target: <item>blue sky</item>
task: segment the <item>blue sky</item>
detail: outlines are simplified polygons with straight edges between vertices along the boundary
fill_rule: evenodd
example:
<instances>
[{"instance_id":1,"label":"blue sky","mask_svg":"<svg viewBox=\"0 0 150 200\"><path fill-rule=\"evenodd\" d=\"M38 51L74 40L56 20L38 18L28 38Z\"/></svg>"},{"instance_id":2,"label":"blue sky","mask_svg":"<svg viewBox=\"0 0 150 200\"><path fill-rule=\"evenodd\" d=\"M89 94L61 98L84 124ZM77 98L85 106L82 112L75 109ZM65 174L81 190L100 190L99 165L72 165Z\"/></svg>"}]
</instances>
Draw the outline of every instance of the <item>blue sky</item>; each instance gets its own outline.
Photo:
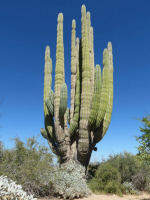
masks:
<instances>
[{"instance_id":1,"label":"blue sky","mask_svg":"<svg viewBox=\"0 0 150 200\"><path fill-rule=\"evenodd\" d=\"M118 0L91 0L79 0L75 1L71 0L21 0L6 0L4 1L0 0L0 92L0 98L3 102L0 106L0 111L2 115L0 119L0 138L4 143L6 147L11 147L13 141L9 139L18 136L23 140L29 137L40 133L40 128L44 126L43 109L44 53L46 45L50 45L53 68L55 67L56 43L56 26L57 16L60 11L64 14L64 37L65 59L65 69L66 81L69 86L70 82L71 42L71 22L74 17L77 22L77 36L81 37L81 11L81 5L85 4L87 8L91 13L91 18L94 29L94 40L95 64L102 64L102 51L106 46L108 41L112 41L114 60L114 103L111 123L107 133L101 142L97 145L98 151L92 155L92 161L100 160L107 157L109 154L127 151L131 152L135 154L137 152L136 147L135 135L139 134L139 127L141 124L137 119L150 113L150 17L149 9L150 7L150 0L128 0L124 1ZM70 99L68 99L68 105L70 105Z\"/></svg>"}]
</instances>

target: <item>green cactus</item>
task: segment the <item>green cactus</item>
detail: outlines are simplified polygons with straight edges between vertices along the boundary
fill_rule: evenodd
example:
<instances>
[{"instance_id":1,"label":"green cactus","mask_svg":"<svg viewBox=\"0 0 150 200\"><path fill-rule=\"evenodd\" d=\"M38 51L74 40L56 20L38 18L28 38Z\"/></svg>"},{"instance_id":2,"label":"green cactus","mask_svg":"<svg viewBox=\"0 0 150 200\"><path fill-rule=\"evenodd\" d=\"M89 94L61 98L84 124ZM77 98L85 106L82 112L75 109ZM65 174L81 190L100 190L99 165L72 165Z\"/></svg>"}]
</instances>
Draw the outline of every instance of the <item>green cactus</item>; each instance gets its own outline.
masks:
<instances>
[{"instance_id":1,"label":"green cactus","mask_svg":"<svg viewBox=\"0 0 150 200\"><path fill-rule=\"evenodd\" d=\"M71 47L71 107L67 109L67 86L65 82L64 63L63 27L63 13L58 14L56 55L55 78L54 94L51 88L52 76L52 62L50 56L50 49L47 45L45 53L45 65L44 88L44 107L45 129L41 129L41 133L44 138L47 139L52 150L59 158L60 164L66 163L68 160L73 159L79 162L83 166L87 167L89 163L92 151L96 150L95 146L104 136L109 126L111 118L113 99L113 65L112 46L109 41L107 47L103 53L103 66L102 75L100 65L94 66L93 28L91 25L91 19L90 12L87 12L84 4L81 9L81 30L82 36L80 40L76 36L76 21L72 20Z\"/></svg>"},{"instance_id":2,"label":"green cactus","mask_svg":"<svg viewBox=\"0 0 150 200\"><path fill-rule=\"evenodd\" d=\"M50 115L53 117L54 115L54 94L52 90L50 90L49 97L45 102L46 105Z\"/></svg>"},{"instance_id":3,"label":"green cactus","mask_svg":"<svg viewBox=\"0 0 150 200\"><path fill-rule=\"evenodd\" d=\"M60 97L60 101L59 114L59 118L62 119L63 118L65 113L67 109L67 86L65 83L61 86Z\"/></svg>"},{"instance_id":4,"label":"green cactus","mask_svg":"<svg viewBox=\"0 0 150 200\"><path fill-rule=\"evenodd\" d=\"M94 84L94 92L92 102L92 106L90 115L89 120L89 125L93 125L90 127L93 127L93 129L96 128L96 123L95 125L97 118L97 116L98 112L97 112L99 108L100 99L101 89L101 69L99 65L96 65L95 69Z\"/></svg>"}]
</instances>

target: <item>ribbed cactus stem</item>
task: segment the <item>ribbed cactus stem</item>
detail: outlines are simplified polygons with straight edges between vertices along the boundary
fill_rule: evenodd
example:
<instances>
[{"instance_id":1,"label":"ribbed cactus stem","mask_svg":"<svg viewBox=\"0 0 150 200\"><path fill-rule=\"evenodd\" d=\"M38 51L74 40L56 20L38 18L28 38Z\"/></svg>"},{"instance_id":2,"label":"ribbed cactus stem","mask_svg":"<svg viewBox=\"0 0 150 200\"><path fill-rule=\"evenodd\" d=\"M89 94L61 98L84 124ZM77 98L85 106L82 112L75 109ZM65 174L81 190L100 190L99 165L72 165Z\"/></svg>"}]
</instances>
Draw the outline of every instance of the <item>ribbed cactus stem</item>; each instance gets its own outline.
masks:
<instances>
[{"instance_id":1,"label":"ribbed cactus stem","mask_svg":"<svg viewBox=\"0 0 150 200\"><path fill-rule=\"evenodd\" d=\"M93 94L94 90L94 75L95 71L94 62L94 41L93 32L93 28L91 25L89 33L89 42L90 54L89 52L90 57L90 61L91 75L90 80L91 86L91 90ZM93 96L94 95L91 95L91 100Z\"/></svg>"},{"instance_id":2,"label":"ribbed cactus stem","mask_svg":"<svg viewBox=\"0 0 150 200\"><path fill-rule=\"evenodd\" d=\"M88 36L90 39L90 31L91 23L91 19L90 12L87 12L86 21L87 19L87 32L89 36Z\"/></svg>"},{"instance_id":3,"label":"ribbed cactus stem","mask_svg":"<svg viewBox=\"0 0 150 200\"><path fill-rule=\"evenodd\" d=\"M109 42L108 45L108 49L109 65L109 73L108 86L109 90L108 95L109 98L106 111L104 118L103 127L103 131L102 136L104 136L109 126L111 119L112 110L113 104L113 62L112 47L111 42Z\"/></svg>"},{"instance_id":4,"label":"ribbed cactus stem","mask_svg":"<svg viewBox=\"0 0 150 200\"><path fill-rule=\"evenodd\" d=\"M45 52L45 64L44 79L44 112L45 118L48 114L48 110L47 107L45 103L46 101L49 97L49 92L51 88L52 76L51 77L52 69L52 61L50 57L50 48L51 47L47 46Z\"/></svg>"},{"instance_id":5,"label":"ribbed cactus stem","mask_svg":"<svg viewBox=\"0 0 150 200\"><path fill-rule=\"evenodd\" d=\"M54 94L52 90L50 90L49 97L45 102L46 105L50 115L52 118L54 115Z\"/></svg>"},{"instance_id":6,"label":"ribbed cactus stem","mask_svg":"<svg viewBox=\"0 0 150 200\"><path fill-rule=\"evenodd\" d=\"M93 37L92 32L93 34L92 30L93 30L91 26L91 17L90 12L87 12L87 18L86 16L87 20L87 32L88 36L89 50L89 62L90 72L91 70L90 75L90 86L89 84L90 88L90 98L89 102L90 100L90 106L91 104L93 94L94 84L94 63L93 48Z\"/></svg>"},{"instance_id":7,"label":"ribbed cactus stem","mask_svg":"<svg viewBox=\"0 0 150 200\"><path fill-rule=\"evenodd\" d=\"M77 64L76 48L76 29L75 31L76 27L76 21L74 20L72 20L72 28L71 43L71 103L70 116L70 120L72 121L74 113L74 109L75 93L75 88L76 80Z\"/></svg>"},{"instance_id":8,"label":"ribbed cactus stem","mask_svg":"<svg viewBox=\"0 0 150 200\"><path fill-rule=\"evenodd\" d=\"M108 85L109 79L109 62L108 49L104 49L103 54L103 65L102 82L102 87L101 92L100 103L97 119L96 126L99 127L101 123L104 118L108 103L109 99L108 93L109 89L108 91L109 83Z\"/></svg>"},{"instance_id":9,"label":"ribbed cactus stem","mask_svg":"<svg viewBox=\"0 0 150 200\"><path fill-rule=\"evenodd\" d=\"M60 102L59 113L59 117L61 121L64 120L64 116L67 109L67 85L64 83L61 87L60 98Z\"/></svg>"},{"instance_id":10,"label":"ribbed cactus stem","mask_svg":"<svg viewBox=\"0 0 150 200\"><path fill-rule=\"evenodd\" d=\"M58 120L59 114L60 97L60 88L62 84L63 84L65 79L64 72L64 53L63 36L63 14L61 13L60 12L58 16L57 35L57 40L56 55L56 59L55 76L55 92L54 105L54 109L55 119Z\"/></svg>"},{"instance_id":11,"label":"ribbed cactus stem","mask_svg":"<svg viewBox=\"0 0 150 200\"><path fill-rule=\"evenodd\" d=\"M73 133L77 130L79 121L80 107L80 96L81 98L80 89L80 83L81 79L80 81L79 66L79 38L77 38L76 41L76 49L77 65L77 71L76 78L75 93L74 109L74 115L72 120L70 124L70 127L69 131L71 135L71 137Z\"/></svg>"},{"instance_id":12,"label":"ribbed cactus stem","mask_svg":"<svg viewBox=\"0 0 150 200\"><path fill-rule=\"evenodd\" d=\"M99 102L101 91L101 70L100 65L96 65L95 70L94 85L94 92L92 100L92 106L90 115L89 120L89 124L92 128L96 126L95 125L96 121L99 108L99 106L100 100Z\"/></svg>"},{"instance_id":13,"label":"ribbed cactus stem","mask_svg":"<svg viewBox=\"0 0 150 200\"><path fill-rule=\"evenodd\" d=\"M81 121L87 119L88 105L87 106L88 100L88 95L87 97L88 92L88 88L89 84L88 85L89 71L89 56L88 47L89 49L88 40L87 26L86 13L86 9L85 5L82 5L81 12L82 16L81 20L82 26L81 31L82 29L82 90L81 99L82 97L81 106Z\"/></svg>"},{"instance_id":14,"label":"ribbed cactus stem","mask_svg":"<svg viewBox=\"0 0 150 200\"><path fill-rule=\"evenodd\" d=\"M89 139L88 124L88 120L90 112L90 103L92 93L90 85L90 79L91 73L89 55L89 40L87 26L87 20L86 7L83 5L81 9L81 13L82 17L81 20L82 40L82 85L81 102L80 117L79 132L78 151L78 159L81 161L86 163L87 161L87 156L86 156L89 150Z\"/></svg>"},{"instance_id":15,"label":"ribbed cactus stem","mask_svg":"<svg viewBox=\"0 0 150 200\"><path fill-rule=\"evenodd\" d=\"M68 107L66 111L66 116L68 124L70 124L70 109Z\"/></svg>"}]
</instances>

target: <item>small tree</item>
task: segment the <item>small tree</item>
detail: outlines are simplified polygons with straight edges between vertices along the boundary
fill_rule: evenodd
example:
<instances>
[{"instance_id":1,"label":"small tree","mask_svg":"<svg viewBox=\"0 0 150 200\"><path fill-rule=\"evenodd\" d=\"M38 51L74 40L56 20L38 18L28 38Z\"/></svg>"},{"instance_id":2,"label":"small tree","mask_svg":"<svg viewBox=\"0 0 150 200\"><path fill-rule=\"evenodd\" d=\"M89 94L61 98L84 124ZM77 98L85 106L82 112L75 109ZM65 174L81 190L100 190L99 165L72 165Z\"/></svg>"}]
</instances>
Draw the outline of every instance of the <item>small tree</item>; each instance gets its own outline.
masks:
<instances>
[{"instance_id":1,"label":"small tree","mask_svg":"<svg viewBox=\"0 0 150 200\"><path fill-rule=\"evenodd\" d=\"M143 123L143 127L140 127L140 130L142 134L140 136L136 137L136 139L139 143L138 149L139 153L140 154L138 154L141 159L149 163L150 165L150 115L147 116L142 118L141 122Z\"/></svg>"}]
</instances>

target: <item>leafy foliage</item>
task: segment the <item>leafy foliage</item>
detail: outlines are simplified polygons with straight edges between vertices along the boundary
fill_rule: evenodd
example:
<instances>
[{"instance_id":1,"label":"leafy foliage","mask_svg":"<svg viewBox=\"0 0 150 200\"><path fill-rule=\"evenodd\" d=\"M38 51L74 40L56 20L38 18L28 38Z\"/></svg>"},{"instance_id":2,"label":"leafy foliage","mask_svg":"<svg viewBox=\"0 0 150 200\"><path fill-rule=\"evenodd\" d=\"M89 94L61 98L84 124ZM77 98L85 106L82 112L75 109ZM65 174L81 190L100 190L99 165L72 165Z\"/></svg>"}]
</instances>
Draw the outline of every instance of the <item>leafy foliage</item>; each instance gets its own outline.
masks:
<instances>
[{"instance_id":1,"label":"leafy foliage","mask_svg":"<svg viewBox=\"0 0 150 200\"><path fill-rule=\"evenodd\" d=\"M89 183L90 189L94 192L103 192L114 193L121 194L120 186L121 184L121 177L119 172L117 168L114 167L108 163L101 163L96 172L95 176Z\"/></svg>"},{"instance_id":2,"label":"leafy foliage","mask_svg":"<svg viewBox=\"0 0 150 200\"><path fill-rule=\"evenodd\" d=\"M19 138L15 138L15 147L9 150L4 148L2 156L2 162L0 162L0 175L4 175L16 182L17 184L22 185L23 189L30 194L34 194L37 196L41 196L50 195L51 190L52 188L52 184L50 181L50 174L52 167L52 156L48 149L44 146L38 143L36 138L34 137L28 139L25 145Z\"/></svg>"},{"instance_id":3,"label":"leafy foliage","mask_svg":"<svg viewBox=\"0 0 150 200\"><path fill-rule=\"evenodd\" d=\"M132 176L134 176L137 172L138 171L139 171L141 166L139 161L136 156L132 155L131 153L126 152L122 153L115 155L114 156L110 155L108 161L105 161L114 167L117 168L121 176L121 183L127 182L131 182L132 180Z\"/></svg>"},{"instance_id":4,"label":"leafy foliage","mask_svg":"<svg viewBox=\"0 0 150 200\"><path fill-rule=\"evenodd\" d=\"M150 116L146 116L148 117L143 117L141 121L143 123L143 127L140 127L141 135L137 137L136 138L139 143L139 148L138 146L139 153L139 157L146 162L148 162L149 165L150 163Z\"/></svg>"},{"instance_id":5,"label":"leafy foliage","mask_svg":"<svg viewBox=\"0 0 150 200\"><path fill-rule=\"evenodd\" d=\"M132 177L132 182L135 188L141 191L145 190L150 192L150 166L145 163L146 162L141 162L141 166L139 171L137 171L137 173L133 176Z\"/></svg>"},{"instance_id":6,"label":"leafy foliage","mask_svg":"<svg viewBox=\"0 0 150 200\"><path fill-rule=\"evenodd\" d=\"M95 164L91 170L92 166L91 164L90 167L90 173L93 174L93 178L89 181L89 185L90 189L94 192L102 192L113 193L121 195L123 193L128 194L126 193L136 194L139 192L136 190L144 190L149 191L150 183L150 166L146 163L138 159L138 157L129 153L125 152L124 153L115 155L113 156L111 155L108 160L106 160L99 164L99 166L95 173Z\"/></svg>"}]
</instances>

